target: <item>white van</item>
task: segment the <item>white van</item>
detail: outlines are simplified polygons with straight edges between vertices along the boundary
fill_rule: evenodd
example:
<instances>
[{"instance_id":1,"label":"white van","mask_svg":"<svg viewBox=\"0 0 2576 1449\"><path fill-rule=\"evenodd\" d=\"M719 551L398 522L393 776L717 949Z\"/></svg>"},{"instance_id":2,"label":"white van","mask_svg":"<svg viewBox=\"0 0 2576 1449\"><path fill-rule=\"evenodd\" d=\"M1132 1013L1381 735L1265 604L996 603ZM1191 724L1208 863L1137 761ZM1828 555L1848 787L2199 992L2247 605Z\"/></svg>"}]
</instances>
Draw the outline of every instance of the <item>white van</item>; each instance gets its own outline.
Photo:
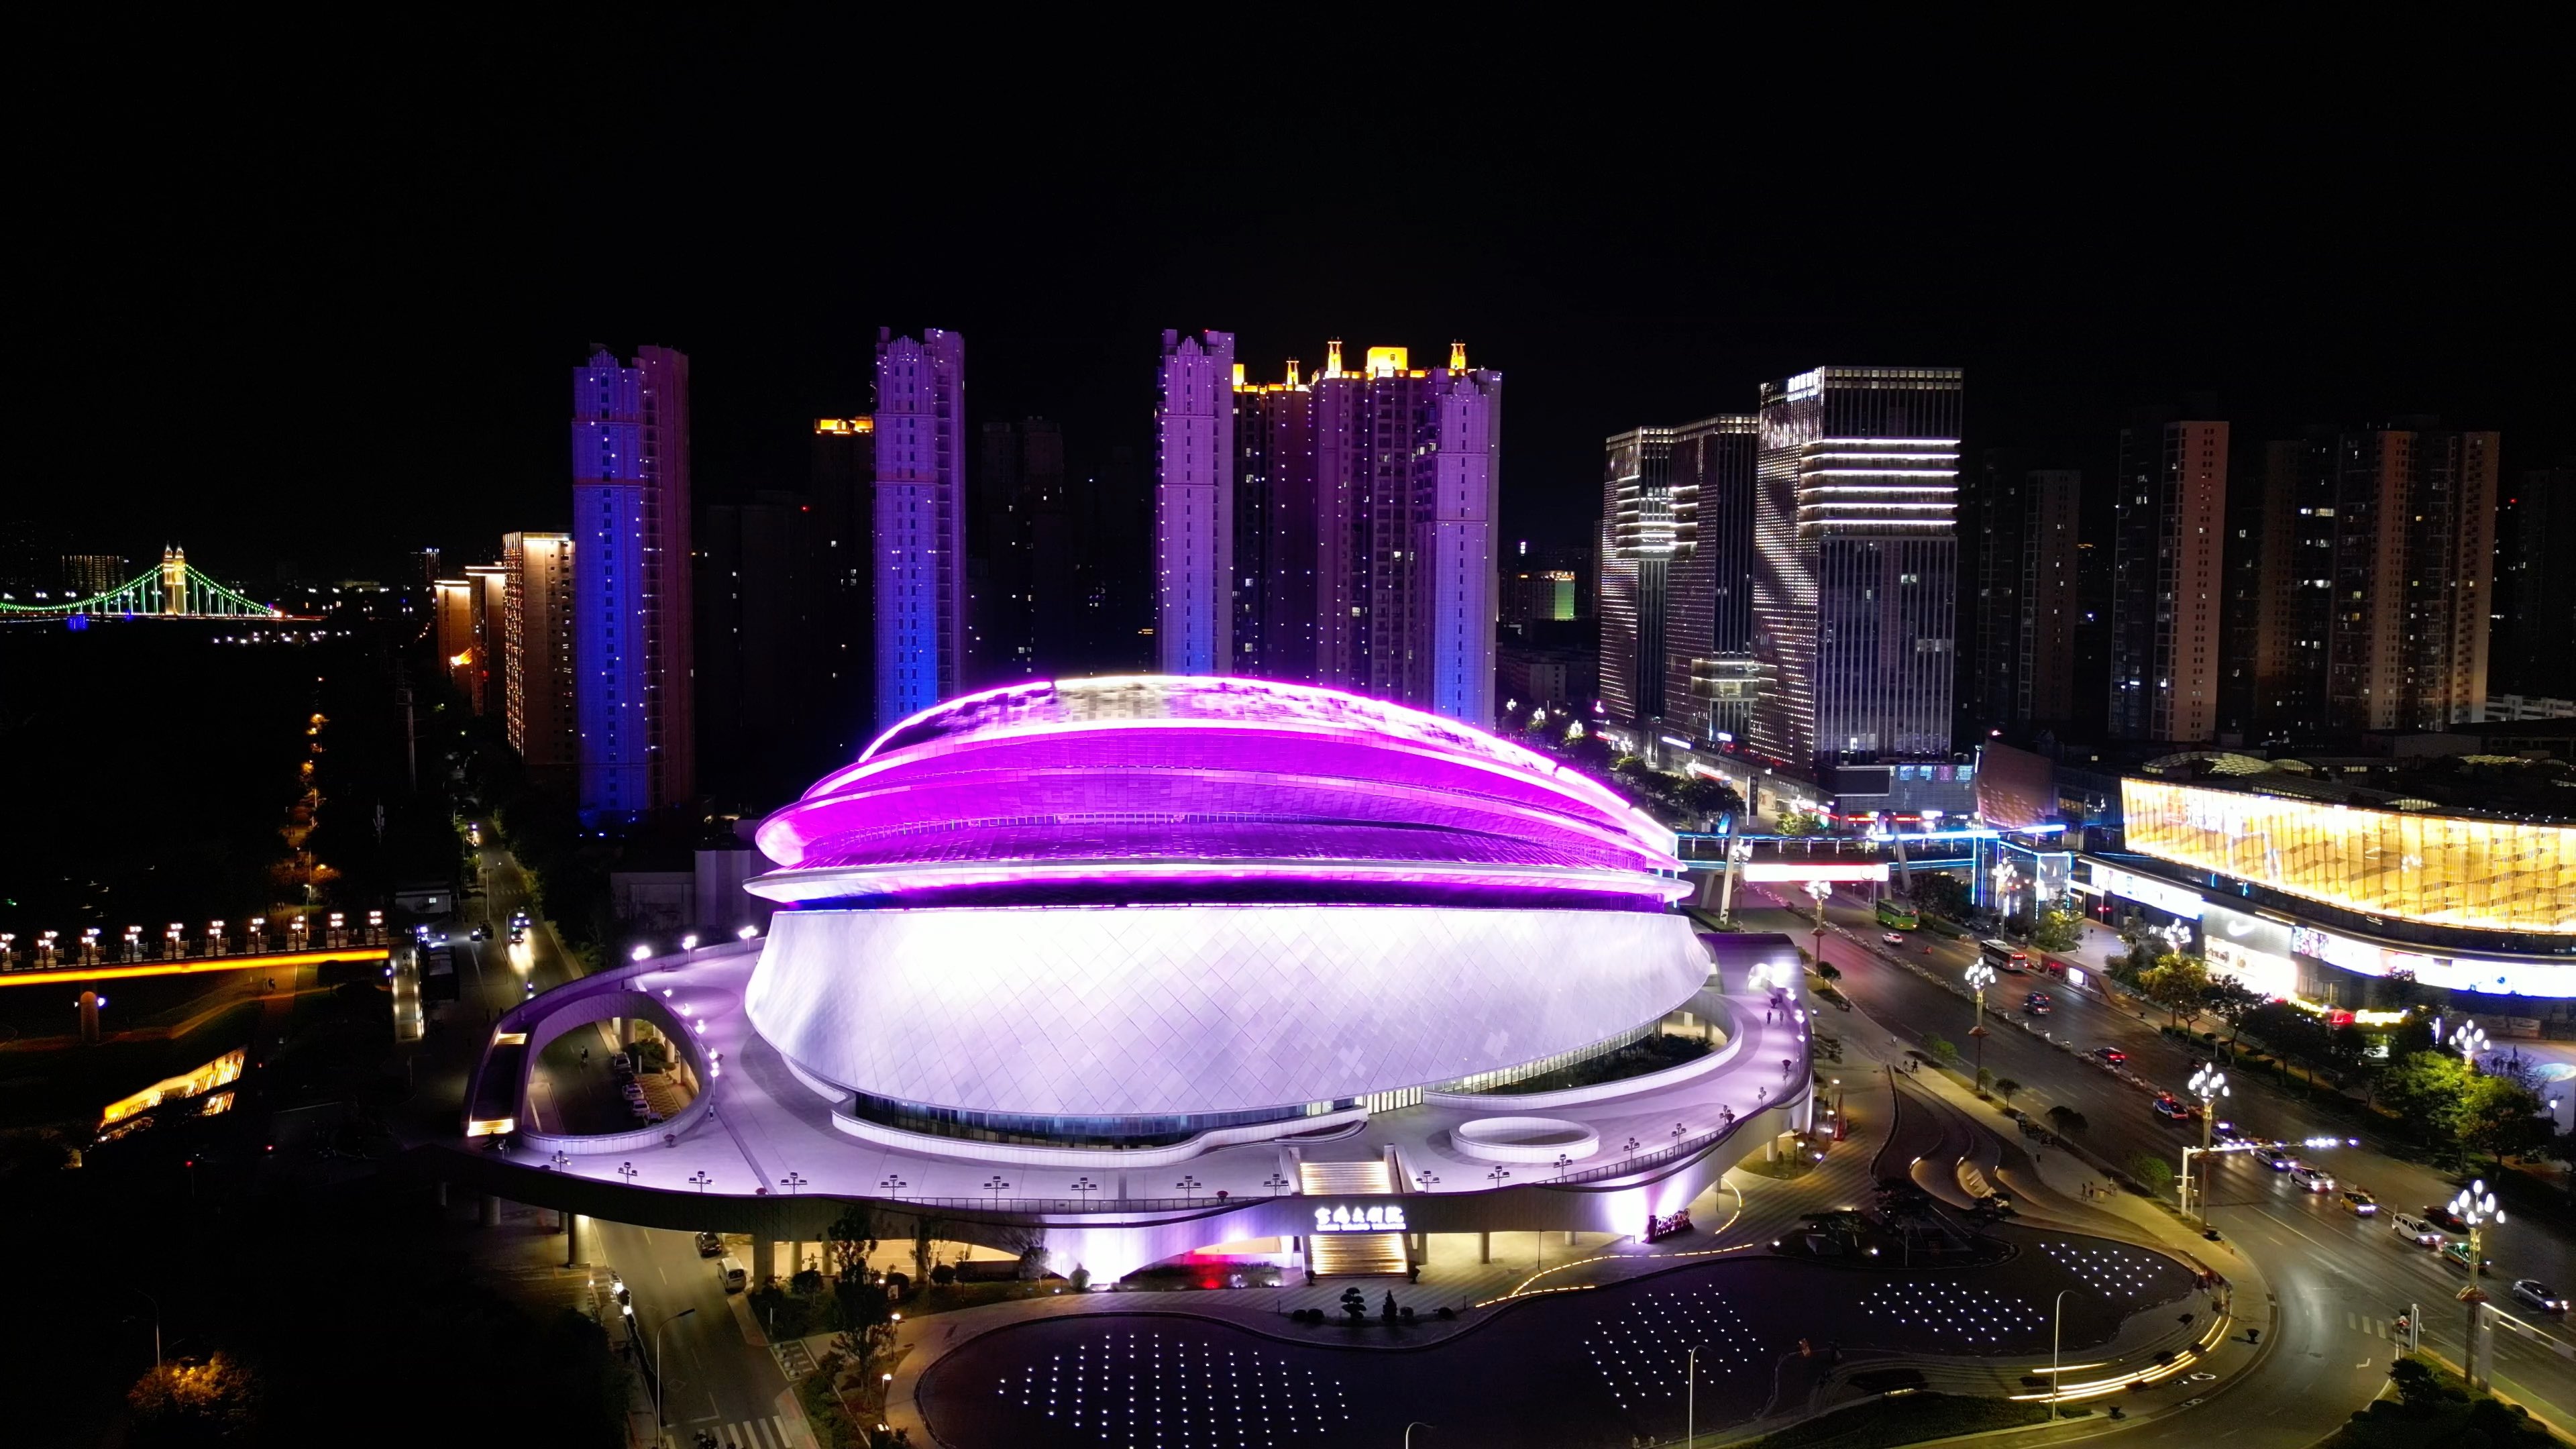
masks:
<instances>
[{"instance_id":1,"label":"white van","mask_svg":"<svg viewBox=\"0 0 2576 1449\"><path fill-rule=\"evenodd\" d=\"M717 1271L720 1283L727 1294L743 1292L747 1286L747 1270L738 1258L729 1254L718 1260Z\"/></svg>"},{"instance_id":2,"label":"white van","mask_svg":"<svg viewBox=\"0 0 2576 1449\"><path fill-rule=\"evenodd\" d=\"M2396 1213L2390 1215L2390 1225L2395 1234L2419 1246L2437 1247L2446 1241L2446 1235L2437 1227L2428 1221L2410 1214Z\"/></svg>"}]
</instances>

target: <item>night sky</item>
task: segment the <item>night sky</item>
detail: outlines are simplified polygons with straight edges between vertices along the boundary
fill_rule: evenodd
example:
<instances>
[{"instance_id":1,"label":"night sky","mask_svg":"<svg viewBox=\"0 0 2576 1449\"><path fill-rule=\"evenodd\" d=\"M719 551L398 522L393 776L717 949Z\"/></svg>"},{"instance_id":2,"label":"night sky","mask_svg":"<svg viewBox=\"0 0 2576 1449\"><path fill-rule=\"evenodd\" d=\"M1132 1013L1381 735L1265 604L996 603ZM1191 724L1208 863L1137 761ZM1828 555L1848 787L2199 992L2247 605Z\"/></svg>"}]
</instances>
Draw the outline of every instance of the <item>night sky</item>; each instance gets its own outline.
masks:
<instances>
[{"instance_id":1,"label":"night sky","mask_svg":"<svg viewBox=\"0 0 2576 1449\"><path fill-rule=\"evenodd\" d=\"M1966 367L1970 446L2021 445L2099 472L2127 408L2205 392L2244 431L2423 412L2503 432L2509 475L2569 452L2565 113L2560 84L2499 57L2548 51L2534 38L2404 39L2364 61L2245 39L2177 45L2131 75L2043 63L1920 68L1907 88L1876 90L1871 59L1798 71L1824 89L1755 91L1785 40L1671 35L1668 53L1566 76L1462 55L1463 76L1416 69L1273 88L1202 66L1127 75L1098 61L1081 31L1046 72L960 44L906 52L871 32L710 28L643 35L391 33L325 61L299 36L66 37L19 97L17 402L1 510L63 526L76 544L141 552L172 536L218 572L257 577L285 557L318 574L388 569L394 550L431 543L481 558L505 529L565 523L567 373L593 341L677 345L693 357L700 498L803 484L809 419L865 407L874 327L951 326L967 337L970 421L1037 414L1061 420L1077 464L1125 444L1147 456L1159 330L1229 328L1256 378L1338 336L1440 359L1453 336L1506 377L1506 535L1587 540L1605 432L1752 408L1757 382L1828 362Z\"/></svg>"}]
</instances>

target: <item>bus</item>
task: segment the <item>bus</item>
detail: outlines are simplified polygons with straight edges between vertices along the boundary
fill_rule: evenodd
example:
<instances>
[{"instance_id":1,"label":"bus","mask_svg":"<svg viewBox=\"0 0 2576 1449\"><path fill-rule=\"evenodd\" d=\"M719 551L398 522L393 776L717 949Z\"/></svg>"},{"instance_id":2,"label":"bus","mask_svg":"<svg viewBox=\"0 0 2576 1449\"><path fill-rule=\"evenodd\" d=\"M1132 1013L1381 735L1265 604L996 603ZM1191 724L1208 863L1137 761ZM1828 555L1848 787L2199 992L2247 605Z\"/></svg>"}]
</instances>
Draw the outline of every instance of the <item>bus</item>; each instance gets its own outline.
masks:
<instances>
[{"instance_id":1,"label":"bus","mask_svg":"<svg viewBox=\"0 0 2576 1449\"><path fill-rule=\"evenodd\" d=\"M1909 899L1889 897L1880 899L1876 904L1877 921L1883 927L1898 930L1913 930L1919 928L1919 919L1915 906Z\"/></svg>"},{"instance_id":2,"label":"bus","mask_svg":"<svg viewBox=\"0 0 2576 1449\"><path fill-rule=\"evenodd\" d=\"M2024 950L2000 939L1989 939L1980 942L1980 955L1983 963L2002 973L2023 974L2029 970L2029 958Z\"/></svg>"}]
</instances>

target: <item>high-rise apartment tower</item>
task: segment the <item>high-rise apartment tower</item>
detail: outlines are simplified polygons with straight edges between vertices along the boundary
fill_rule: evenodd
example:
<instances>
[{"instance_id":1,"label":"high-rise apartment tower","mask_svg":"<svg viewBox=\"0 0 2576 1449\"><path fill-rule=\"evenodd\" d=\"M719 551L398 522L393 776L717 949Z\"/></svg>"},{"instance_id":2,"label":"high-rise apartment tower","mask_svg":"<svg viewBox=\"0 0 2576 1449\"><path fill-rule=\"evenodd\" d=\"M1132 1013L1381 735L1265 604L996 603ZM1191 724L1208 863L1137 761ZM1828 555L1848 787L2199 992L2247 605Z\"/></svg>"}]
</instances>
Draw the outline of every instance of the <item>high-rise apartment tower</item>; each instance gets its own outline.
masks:
<instances>
[{"instance_id":1,"label":"high-rise apartment tower","mask_svg":"<svg viewBox=\"0 0 2576 1449\"><path fill-rule=\"evenodd\" d=\"M692 557L688 359L674 349L646 346L626 365L603 347L573 373L574 538L579 542L575 574L576 690L580 751L579 802L585 814L632 815L694 796Z\"/></svg>"},{"instance_id":2,"label":"high-rise apartment tower","mask_svg":"<svg viewBox=\"0 0 2576 1449\"><path fill-rule=\"evenodd\" d=\"M919 339L898 337L881 327L876 352L874 592L877 724L887 727L965 688L968 614L967 520L963 343L958 333L927 328Z\"/></svg>"},{"instance_id":3,"label":"high-rise apartment tower","mask_svg":"<svg viewBox=\"0 0 2576 1449\"><path fill-rule=\"evenodd\" d=\"M1235 588L1233 336L1212 330L1193 338L1168 329L1163 333L1156 426L1155 564L1157 593L1156 644L1162 673L1217 676L1237 672L1231 635Z\"/></svg>"},{"instance_id":4,"label":"high-rise apartment tower","mask_svg":"<svg viewBox=\"0 0 2576 1449\"><path fill-rule=\"evenodd\" d=\"M2115 481L2109 714L2110 734L2121 739L2198 744L2214 739L2219 723L2219 695L2224 663L2223 572L2229 465L2229 425L2223 421L2153 420L2122 430Z\"/></svg>"}]
</instances>

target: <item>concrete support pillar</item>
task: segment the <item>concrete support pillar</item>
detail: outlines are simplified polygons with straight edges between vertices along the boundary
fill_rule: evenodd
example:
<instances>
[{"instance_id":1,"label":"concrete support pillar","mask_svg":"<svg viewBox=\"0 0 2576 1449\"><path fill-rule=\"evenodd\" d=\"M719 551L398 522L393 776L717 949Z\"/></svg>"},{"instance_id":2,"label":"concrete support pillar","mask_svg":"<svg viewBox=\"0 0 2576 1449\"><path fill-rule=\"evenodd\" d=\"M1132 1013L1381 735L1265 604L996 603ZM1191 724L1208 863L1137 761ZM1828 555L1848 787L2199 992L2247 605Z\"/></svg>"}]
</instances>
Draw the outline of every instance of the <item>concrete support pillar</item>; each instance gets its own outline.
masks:
<instances>
[{"instance_id":1,"label":"concrete support pillar","mask_svg":"<svg viewBox=\"0 0 2576 1449\"><path fill-rule=\"evenodd\" d=\"M1484 1264L1490 1264L1492 1260L1492 1235L1490 1231L1479 1232L1479 1263Z\"/></svg>"},{"instance_id":2,"label":"concrete support pillar","mask_svg":"<svg viewBox=\"0 0 2576 1449\"><path fill-rule=\"evenodd\" d=\"M101 1040L101 1029L99 1013L101 999L95 990L84 989L77 999L79 1033L82 1044L86 1046L97 1046Z\"/></svg>"},{"instance_id":3,"label":"concrete support pillar","mask_svg":"<svg viewBox=\"0 0 2576 1449\"><path fill-rule=\"evenodd\" d=\"M564 1231L566 1239L566 1255L564 1265L567 1269L580 1265L578 1215L568 1211L563 1214Z\"/></svg>"},{"instance_id":4,"label":"concrete support pillar","mask_svg":"<svg viewBox=\"0 0 2576 1449\"><path fill-rule=\"evenodd\" d=\"M751 1266L751 1275L754 1287L765 1286L777 1277L775 1243L765 1230L754 1234L753 1245L754 1260Z\"/></svg>"},{"instance_id":5,"label":"concrete support pillar","mask_svg":"<svg viewBox=\"0 0 2576 1449\"><path fill-rule=\"evenodd\" d=\"M1566 1231L1563 1235L1563 1241L1566 1246L1574 1246L1576 1242L1576 1233L1573 1231Z\"/></svg>"},{"instance_id":6,"label":"concrete support pillar","mask_svg":"<svg viewBox=\"0 0 2576 1449\"><path fill-rule=\"evenodd\" d=\"M500 1199L488 1193L480 1196L478 1211L478 1225L487 1228L497 1226L500 1218Z\"/></svg>"},{"instance_id":7,"label":"concrete support pillar","mask_svg":"<svg viewBox=\"0 0 2576 1449\"><path fill-rule=\"evenodd\" d=\"M800 1240L789 1240L786 1266L784 1276L791 1278L798 1272L802 1271L804 1241Z\"/></svg>"}]
</instances>

